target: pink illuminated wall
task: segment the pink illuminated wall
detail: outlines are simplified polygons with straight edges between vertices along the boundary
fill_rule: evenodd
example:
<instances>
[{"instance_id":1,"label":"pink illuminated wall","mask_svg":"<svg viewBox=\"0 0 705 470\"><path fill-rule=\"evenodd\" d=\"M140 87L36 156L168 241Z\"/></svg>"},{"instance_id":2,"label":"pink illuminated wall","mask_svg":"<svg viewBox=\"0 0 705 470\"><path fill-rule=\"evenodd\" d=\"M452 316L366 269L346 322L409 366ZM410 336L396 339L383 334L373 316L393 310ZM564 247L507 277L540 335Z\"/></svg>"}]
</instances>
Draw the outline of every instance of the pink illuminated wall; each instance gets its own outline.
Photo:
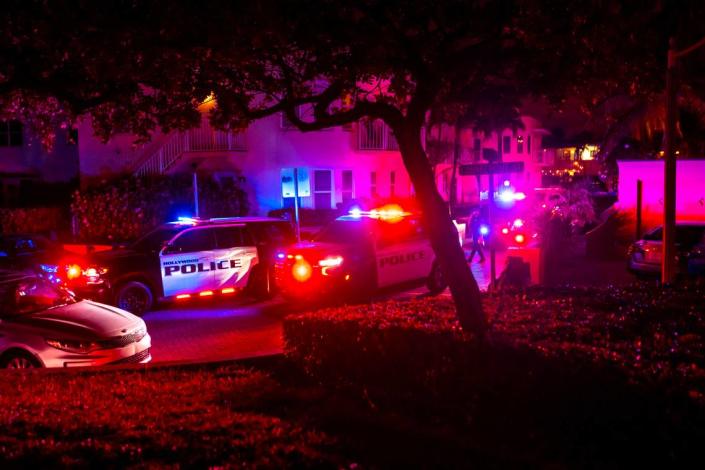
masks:
<instances>
[{"instance_id":1,"label":"pink illuminated wall","mask_svg":"<svg viewBox=\"0 0 705 470\"><path fill-rule=\"evenodd\" d=\"M633 217L636 215L636 195L637 181L641 180L643 184L643 217L645 229L662 224L663 211L664 163L661 159L652 161L618 161L619 173L618 198L618 207ZM694 221L705 222L705 160L679 160L677 164L677 183L676 216L677 221Z\"/></svg>"}]
</instances>

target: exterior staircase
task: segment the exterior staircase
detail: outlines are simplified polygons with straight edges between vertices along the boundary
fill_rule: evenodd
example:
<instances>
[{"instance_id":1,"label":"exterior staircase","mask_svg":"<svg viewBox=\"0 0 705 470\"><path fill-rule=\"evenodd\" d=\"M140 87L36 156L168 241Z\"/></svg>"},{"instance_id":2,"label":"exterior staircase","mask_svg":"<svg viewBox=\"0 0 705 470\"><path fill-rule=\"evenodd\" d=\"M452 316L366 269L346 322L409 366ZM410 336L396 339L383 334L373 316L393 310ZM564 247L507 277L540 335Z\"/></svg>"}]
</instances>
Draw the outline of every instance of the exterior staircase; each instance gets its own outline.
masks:
<instances>
[{"instance_id":1,"label":"exterior staircase","mask_svg":"<svg viewBox=\"0 0 705 470\"><path fill-rule=\"evenodd\" d=\"M156 149L152 148L141 158L135 164L132 172L135 176L162 175L167 173L179 163L184 157L201 152L239 152L246 151L246 141L244 132L231 132L217 130L211 127L207 119L203 119L200 127L182 131L175 131L167 135L161 144Z\"/></svg>"}]
</instances>

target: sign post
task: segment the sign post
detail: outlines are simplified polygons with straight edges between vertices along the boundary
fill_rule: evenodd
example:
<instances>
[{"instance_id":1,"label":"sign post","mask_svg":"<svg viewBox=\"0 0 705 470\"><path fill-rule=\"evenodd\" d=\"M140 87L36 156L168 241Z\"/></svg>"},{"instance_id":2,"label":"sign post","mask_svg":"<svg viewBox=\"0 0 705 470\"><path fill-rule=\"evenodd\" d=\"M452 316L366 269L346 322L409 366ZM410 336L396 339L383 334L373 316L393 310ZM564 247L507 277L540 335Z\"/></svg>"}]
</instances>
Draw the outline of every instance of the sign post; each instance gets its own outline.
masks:
<instances>
[{"instance_id":1,"label":"sign post","mask_svg":"<svg viewBox=\"0 0 705 470\"><path fill-rule=\"evenodd\" d=\"M286 198L294 197L294 214L296 239L300 242L300 231L299 200L300 197L307 197L311 195L309 174L307 168L283 168L281 171L282 197Z\"/></svg>"},{"instance_id":2,"label":"sign post","mask_svg":"<svg viewBox=\"0 0 705 470\"><path fill-rule=\"evenodd\" d=\"M495 192L494 183L494 174L519 173L524 172L524 162L500 162L497 152L492 149L483 149L483 158L490 161L490 163L469 164L461 165L459 168L460 175L488 175L489 182L488 195L488 218L487 222L493 231L492 224L492 210L494 203L494 196ZM495 244L494 241L490 244L490 287L493 290L496 285L496 259ZM496 236L491 231L493 239Z\"/></svg>"}]
</instances>

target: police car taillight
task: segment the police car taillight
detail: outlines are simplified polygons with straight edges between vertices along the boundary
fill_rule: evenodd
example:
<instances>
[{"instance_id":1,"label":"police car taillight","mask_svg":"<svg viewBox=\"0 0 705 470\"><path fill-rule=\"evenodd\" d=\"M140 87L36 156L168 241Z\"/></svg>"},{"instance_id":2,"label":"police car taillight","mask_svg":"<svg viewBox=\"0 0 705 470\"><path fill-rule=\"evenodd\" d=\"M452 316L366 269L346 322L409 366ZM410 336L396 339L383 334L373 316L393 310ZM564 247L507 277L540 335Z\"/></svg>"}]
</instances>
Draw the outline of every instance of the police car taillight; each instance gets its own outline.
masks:
<instances>
[{"instance_id":1,"label":"police car taillight","mask_svg":"<svg viewBox=\"0 0 705 470\"><path fill-rule=\"evenodd\" d=\"M310 264L299 255L299 257L292 267L292 275L294 279L300 282L304 282L311 278L312 272L312 268Z\"/></svg>"},{"instance_id":2,"label":"police car taillight","mask_svg":"<svg viewBox=\"0 0 705 470\"><path fill-rule=\"evenodd\" d=\"M72 280L77 278L81 276L83 272L80 266L76 264L74 264L66 266L66 275L69 280Z\"/></svg>"}]
</instances>

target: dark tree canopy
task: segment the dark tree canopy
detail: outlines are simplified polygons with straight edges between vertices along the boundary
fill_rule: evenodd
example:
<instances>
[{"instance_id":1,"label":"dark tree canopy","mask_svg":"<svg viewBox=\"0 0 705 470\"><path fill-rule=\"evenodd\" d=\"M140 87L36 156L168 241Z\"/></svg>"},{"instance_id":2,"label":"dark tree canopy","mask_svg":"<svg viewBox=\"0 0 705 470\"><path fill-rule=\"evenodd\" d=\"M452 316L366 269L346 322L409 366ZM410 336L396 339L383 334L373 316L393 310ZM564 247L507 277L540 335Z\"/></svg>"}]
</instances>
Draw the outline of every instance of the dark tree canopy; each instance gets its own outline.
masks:
<instances>
[{"instance_id":1,"label":"dark tree canopy","mask_svg":"<svg viewBox=\"0 0 705 470\"><path fill-rule=\"evenodd\" d=\"M128 130L146 139L153 130L191 127L199 121L196 106L211 94L218 102L210 117L216 126L234 129L246 127L251 121L281 111L304 132L339 125L365 118L382 118L392 129L422 208L437 257L447 278L463 326L481 334L485 326L478 289L454 235L446 204L437 192L429 160L421 143L421 130L432 111L443 119L458 119L489 128L499 119L515 116L521 99L534 94L559 104L571 96L592 109L616 96L638 99L661 88L666 45L663 38L675 29L674 20L655 30L647 29L663 18L677 18L676 7L661 1L447 0L319 0L207 1L25 1L9 1L0 15L0 107L36 122L38 130L50 130L52 121L69 121L89 112L97 133L104 138L117 130Z\"/></svg>"}]
</instances>

